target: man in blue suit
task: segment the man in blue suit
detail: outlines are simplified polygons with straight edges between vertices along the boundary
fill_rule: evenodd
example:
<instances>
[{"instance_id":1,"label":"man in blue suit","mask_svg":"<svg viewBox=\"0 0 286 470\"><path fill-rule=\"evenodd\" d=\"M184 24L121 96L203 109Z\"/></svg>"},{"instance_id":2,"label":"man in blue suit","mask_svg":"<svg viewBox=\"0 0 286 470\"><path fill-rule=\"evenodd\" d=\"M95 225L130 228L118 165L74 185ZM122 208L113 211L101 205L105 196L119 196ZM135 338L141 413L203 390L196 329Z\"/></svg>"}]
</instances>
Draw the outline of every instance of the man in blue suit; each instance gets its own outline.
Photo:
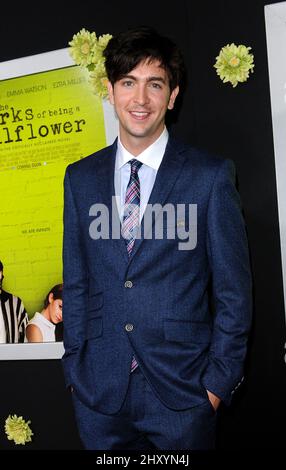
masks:
<instances>
[{"instance_id":1,"label":"man in blue suit","mask_svg":"<svg viewBox=\"0 0 286 470\"><path fill-rule=\"evenodd\" d=\"M66 382L72 391L77 421L81 438L86 448L106 450L121 449L209 449L214 447L216 415L220 400L229 405L234 388L241 382L251 315L251 281L246 234L231 161L222 159L177 142L170 137L165 126L165 113L173 108L180 88L184 67L181 53L173 42L150 29L142 27L124 32L112 38L104 52L108 80L109 97L119 119L119 135L114 144L68 167L65 178L64 233L64 293L63 308L65 353L63 360Z\"/></svg>"}]
</instances>

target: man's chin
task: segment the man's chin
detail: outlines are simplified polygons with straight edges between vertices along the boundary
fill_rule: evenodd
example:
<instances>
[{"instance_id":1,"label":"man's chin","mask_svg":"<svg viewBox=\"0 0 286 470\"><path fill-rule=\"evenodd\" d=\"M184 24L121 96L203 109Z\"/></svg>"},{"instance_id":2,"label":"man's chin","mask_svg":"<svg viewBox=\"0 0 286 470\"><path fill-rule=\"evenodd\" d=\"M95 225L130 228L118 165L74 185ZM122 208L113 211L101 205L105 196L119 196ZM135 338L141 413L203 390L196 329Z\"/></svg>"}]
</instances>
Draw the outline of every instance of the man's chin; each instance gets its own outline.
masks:
<instances>
[{"instance_id":1,"label":"man's chin","mask_svg":"<svg viewBox=\"0 0 286 470\"><path fill-rule=\"evenodd\" d=\"M147 138L152 139L157 132L149 128L147 129L136 129L132 128L134 129L129 129L129 132L128 132L131 137L138 138Z\"/></svg>"}]
</instances>

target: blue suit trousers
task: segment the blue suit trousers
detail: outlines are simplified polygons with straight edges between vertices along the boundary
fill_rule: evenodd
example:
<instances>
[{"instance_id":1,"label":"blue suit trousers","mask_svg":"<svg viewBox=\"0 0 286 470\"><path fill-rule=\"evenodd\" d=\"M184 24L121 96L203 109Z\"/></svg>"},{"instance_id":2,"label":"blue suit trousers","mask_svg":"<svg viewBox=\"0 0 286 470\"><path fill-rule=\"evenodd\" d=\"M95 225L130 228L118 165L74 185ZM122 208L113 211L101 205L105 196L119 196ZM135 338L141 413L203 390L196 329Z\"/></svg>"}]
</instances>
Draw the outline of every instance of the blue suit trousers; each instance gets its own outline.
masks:
<instances>
[{"instance_id":1,"label":"blue suit trousers","mask_svg":"<svg viewBox=\"0 0 286 470\"><path fill-rule=\"evenodd\" d=\"M89 450L134 450L145 451L157 449L164 450L205 450L214 449L215 443L216 412L208 400L197 406L184 410L177 411L166 407L155 394L138 366L135 371L131 374L127 393L121 409L115 414L109 415L103 414L88 407L80 401L73 391L73 400L77 423L81 439L85 448Z\"/></svg>"}]
</instances>

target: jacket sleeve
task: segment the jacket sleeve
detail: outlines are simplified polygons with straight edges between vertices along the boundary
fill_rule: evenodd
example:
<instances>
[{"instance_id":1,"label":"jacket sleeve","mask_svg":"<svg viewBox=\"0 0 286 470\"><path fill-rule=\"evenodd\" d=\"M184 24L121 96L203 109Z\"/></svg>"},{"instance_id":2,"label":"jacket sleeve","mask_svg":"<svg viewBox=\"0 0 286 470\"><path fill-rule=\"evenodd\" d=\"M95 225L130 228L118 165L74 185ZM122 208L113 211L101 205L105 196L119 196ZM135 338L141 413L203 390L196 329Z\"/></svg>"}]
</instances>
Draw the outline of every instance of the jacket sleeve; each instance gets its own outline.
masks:
<instances>
[{"instance_id":1,"label":"jacket sleeve","mask_svg":"<svg viewBox=\"0 0 286 470\"><path fill-rule=\"evenodd\" d=\"M248 246L244 221L242 216L240 200L235 187L235 171L233 163L229 160L224 160L217 172L209 198L207 228L207 249L212 278L212 289L214 304L213 330L208 363L207 367L202 380L205 388L221 398L226 404L230 403L232 394L243 378L243 366L246 353L248 334L251 326L252 306L252 285L249 260Z\"/></svg>"},{"instance_id":2,"label":"jacket sleeve","mask_svg":"<svg viewBox=\"0 0 286 470\"><path fill-rule=\"evenodd\" d=\"M87 294L88 285L87 276L87 268L86 259L83 247L83 235L80 231L80 224L78 211L73 194L71 185L70 168L68 167L66 171L64 182L64 225L63 248L63 313L64 335L64 344L65 352L62 359L66 383L67 386L71 385L71 380L70 375L73 364L80 345L84 338L86 316Z\"/></svg>"}]
</instances>

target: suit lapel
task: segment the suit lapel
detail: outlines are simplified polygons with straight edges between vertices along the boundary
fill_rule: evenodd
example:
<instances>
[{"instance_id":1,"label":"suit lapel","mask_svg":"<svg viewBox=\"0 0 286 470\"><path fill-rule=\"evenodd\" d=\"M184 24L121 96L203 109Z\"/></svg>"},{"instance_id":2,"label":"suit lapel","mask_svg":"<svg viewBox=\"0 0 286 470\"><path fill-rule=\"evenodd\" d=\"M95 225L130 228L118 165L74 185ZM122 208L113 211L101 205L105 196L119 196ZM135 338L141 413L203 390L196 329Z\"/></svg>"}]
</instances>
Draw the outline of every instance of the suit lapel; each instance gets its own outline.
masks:
<instances>
[{"instance_id":1,"label":"suit lapel","mask_svg":"<svg viewBox=\"0 0 286 470\"><path fill-rule=\"evenodd\" d=\"M181 147L171 139L169 139L163 159L158 171L153 189L149 199L148 204L152 205L157 204L164 206L165 202L170 194L181 171L185 159L185 155L181 150L185 147ZM152 227L145 226L145 214L142 219L141 226L142 231L141 238L136 239L134 245L130 258L130 261L134 256L143 242L144 238L144 229L146 234ZM153 223L150 225L154 225L154 221Z\"/></svg>"},{"instance_id":2,"label":"suit lapel","mask_svg":"<svg viewBox=\"0 0 286 470\"><path fill-rule=\"evenodd\" d=\"M146 232L152 228L145 225L145 215L143 216L141 224L142 231L142 235L140 239L136 239L134 245L130 258L128 256L126 244L120 233L120 220L115 200L114 174L117 145L117 139L102 160L100 165L97 169L98 178L97 179L96 190L100 192L100 202L107 207L109 215L109 227L110 241L115 250L119 250L126 263L130 262L143 242L144 238L144 227ZM171 139L169 139L163 159L158 171L153 189L149 199L148 204L152 205L157 204L164 205L178 178L185 160L185 156L178 144ZM112 227L114 223L119 230L117 239L112 237ZM112 198L113 200L113 208L112 205Z\"/></svg>"},{"instance_id":3,"label":"suit lapel","mask_svg":"<svg viewBox=\"0 0 286 470\"><path fill-rule=\"evenodd\" d=\"M117 145L117 139L112 146L108 154L102 158L101 164L97 171L98 176L97 189L100 193L100 202L107 207L109 216L109 231L110 241L115 250L119 250L127 264L129 260L125 242L120 233L121 229L120 220L115 199L114 175ZM114 226L117 227L116 234L117 238L113 236L113 232Z\"/></svg>"}]
</instances>

